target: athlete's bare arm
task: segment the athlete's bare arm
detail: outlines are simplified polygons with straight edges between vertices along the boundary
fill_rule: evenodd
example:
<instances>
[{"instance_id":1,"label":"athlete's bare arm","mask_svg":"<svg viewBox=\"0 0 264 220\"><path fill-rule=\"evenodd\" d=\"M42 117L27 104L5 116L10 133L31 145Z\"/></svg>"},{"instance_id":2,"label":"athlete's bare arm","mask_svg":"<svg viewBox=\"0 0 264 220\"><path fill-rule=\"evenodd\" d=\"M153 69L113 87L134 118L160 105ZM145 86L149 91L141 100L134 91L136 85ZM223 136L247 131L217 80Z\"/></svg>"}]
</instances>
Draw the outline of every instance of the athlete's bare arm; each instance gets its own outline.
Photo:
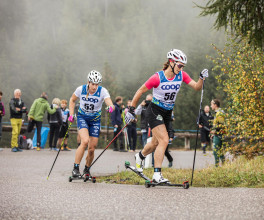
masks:
<instances>
[{"instance_id":1,"label":"athlete's bare arm","mask_svg":"<svg viewBox=\"0 0 264 220\"><path fill-rule=\"evenodd\" d=\"M104 100L107 106L112 106L113 110L115 110L115 106L114 106L110 97L106 98Z\"/></svg>"},{"instance_id":2,"label":"athlete's bare arm","mask_svg":"<svg viewBox=\"0 0 264 220\"><path fill-rule=\"evenodd\" d=\"M196 82L193 80L191 80L191 81L188 85L193 88L193 89L197 91L201 90L203 84L203 80L199 78L198 82Z\"/></svg>"},{"instance_id":3,"label":"athlete's bare arm","mask_svg":"<svg viewBox=\"0 0 264 220\"><path fill-rule=\"evenodd\" d=\"M143 94L149 90L145 85L144 83L137 91L135 94L131 103L131 107L132 106L136 108L138 102L142 95Z\"/></svg>"},{"instance_id":4,"label":"athlete's bare arm","mask_svg":"<svg viewBox=\"0 0 264 220\"><path fill-rule=\"evenodd\" d=\"M75 103L78 98L73 92L72 98L71 96L69 103L69 107L70 115L73 115L74 113Z\"/></svg>"}]
</instances>

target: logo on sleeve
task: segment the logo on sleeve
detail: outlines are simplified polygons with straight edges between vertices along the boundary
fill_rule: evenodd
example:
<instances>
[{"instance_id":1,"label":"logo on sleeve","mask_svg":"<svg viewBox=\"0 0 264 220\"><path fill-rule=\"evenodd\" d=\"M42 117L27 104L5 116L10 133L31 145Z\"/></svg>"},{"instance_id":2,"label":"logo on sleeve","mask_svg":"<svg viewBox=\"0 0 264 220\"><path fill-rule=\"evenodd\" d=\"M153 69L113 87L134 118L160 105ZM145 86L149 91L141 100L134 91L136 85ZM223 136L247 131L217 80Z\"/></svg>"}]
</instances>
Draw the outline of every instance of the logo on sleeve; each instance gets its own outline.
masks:
<instances>
[{"instance_id":1,"label":"logo on sleeve","mask_svg":"<svg viewBox=\"0 0 264 220\"><path fill-rule=\"evenodd\" d=\"M163 119L161 115L158 115L156 118L157 120L162 121Z\"/></svg>"}]
</instances>

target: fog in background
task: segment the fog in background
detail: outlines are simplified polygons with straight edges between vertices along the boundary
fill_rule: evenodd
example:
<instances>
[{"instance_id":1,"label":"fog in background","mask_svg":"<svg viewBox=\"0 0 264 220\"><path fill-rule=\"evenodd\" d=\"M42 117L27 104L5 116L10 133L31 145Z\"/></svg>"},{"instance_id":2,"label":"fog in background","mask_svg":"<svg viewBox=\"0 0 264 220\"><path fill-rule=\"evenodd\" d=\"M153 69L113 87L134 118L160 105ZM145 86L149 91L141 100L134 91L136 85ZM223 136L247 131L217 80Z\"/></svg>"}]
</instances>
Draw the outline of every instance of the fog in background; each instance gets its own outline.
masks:
<instances>
[{"instance_id":1,"label":"fog in background","mask_svg":"<svg viewBox=\"0 0 264 220\"><path fill-rule=\"evenodd\" d=\"M68 100L78 85L86 83L87 75L94 68L103 74L103 84L110 92L113 100L116 95L121 95L126 98L132 98L137 89L154 73L162 69L168 51L173 48L180 49L185 52L188 58L188 63L185 71L197 82L199 73L204 68L211 69L213 65L205 56L209 54L215 56L211 44L223 45L225 38L223 32L217 32L212 29L214 18L204 17L199 17L200 10L189 0L93 0L54 0L50 1L44 0L0 0L0 90L4 92L3 100L7 110L9 101L13 95L14 89L18 88L22 89L22 98L29 108L35 98L39 97L42 91L48 92L50 102L55 97ZM186 112L194 118L199 108L200 94L193 91L185 85L177 98L176 105L185 108L188 103L188 107L192 112ZM205 94L207 101L217 96L215 92L216 84L213 72L207 82L213 88ZM187 97L196 101L182 103ZM196 0L195 2L203 5L208 1ZM9 115L4 118L5 122L9 120Z\"/></svg>"}]
</instances>

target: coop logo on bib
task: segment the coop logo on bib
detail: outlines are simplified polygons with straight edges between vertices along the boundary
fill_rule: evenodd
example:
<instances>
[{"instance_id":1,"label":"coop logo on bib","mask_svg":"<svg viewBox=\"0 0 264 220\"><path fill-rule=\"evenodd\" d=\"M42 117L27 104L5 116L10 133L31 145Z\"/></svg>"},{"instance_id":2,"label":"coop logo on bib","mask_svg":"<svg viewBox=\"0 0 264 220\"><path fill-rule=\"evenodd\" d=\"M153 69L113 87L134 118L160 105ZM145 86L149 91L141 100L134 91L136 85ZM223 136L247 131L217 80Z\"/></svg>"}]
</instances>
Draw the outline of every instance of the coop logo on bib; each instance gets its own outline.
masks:
<instances>
[{"instance_id":1,"label":"coop logo on bib","mask_svg":"<svg viewBox=\"0 0 264 220\"><path fill-rule=\"evenodd\" d=\"M175 84L167 85L169 84L165 85L162 85L161 88L163 90L176 90L177 91L180 87L180 85L179 84Z\"/></svg>"},{"instance_id":2,"label":"coop logo on bib","mask_svg":"<svg viewBox=\"0 0 264 220\"><path fill-rule=\"evenodd\" d=\"M88 98L82 97L82 100L87 101L94 103L98 103L100 101L98 99L94 98Z\"/></svg>"}]
</instances>

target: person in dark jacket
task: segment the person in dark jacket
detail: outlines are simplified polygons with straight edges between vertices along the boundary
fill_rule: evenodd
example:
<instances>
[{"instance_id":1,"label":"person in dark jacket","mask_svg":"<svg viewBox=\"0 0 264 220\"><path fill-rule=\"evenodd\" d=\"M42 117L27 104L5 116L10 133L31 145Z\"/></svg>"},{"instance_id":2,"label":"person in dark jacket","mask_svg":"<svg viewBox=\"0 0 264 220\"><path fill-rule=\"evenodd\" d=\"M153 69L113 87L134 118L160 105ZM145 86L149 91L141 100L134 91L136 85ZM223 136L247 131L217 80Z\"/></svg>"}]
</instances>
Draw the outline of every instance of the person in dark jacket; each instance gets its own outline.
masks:
<instances>
[{"instance_id":1,"label":"person in dark jacket","mask_svg":"<svg viewBox=\"0 0 264 220\"><path fill-rule=\"evenodd\" d=\"M24 112L25 114L27 109L24 104L24 103L21 98L21 91L20 89L16 89L14 92L14 98L12 98L9 104L10 106L10 119L12 128L11 147L11 151L14 152L21 152L22 150L18 148L18 136L20 133L21 128L22 124L22 116Z\"/></svg>"},{"instance_id":2,"label":"person in dark jacket","mask_svg":"<svg viewBox=\"0 0 264 220\"><path fill-rule=\"evenodd\" d=\"M147 142L149 126L146 119L146 111L153 97L152 94L148 94L146 97L146 100L143 100L141 104L136 108L135 113L137 115L141 115L141 121L140 125L142 136L142 144L143 148L145 146Z\"/></svg>"},{"instance_id":3,"label":"person in dark jacket","mask_svg":"<svg viewBox=\"0 0 264 220\"><path fill-rule=\"evenodd\" d=\"M210 109L208 105L207 104L201 112L199 120L199 125L201 137L201 145L204 155L206 152L206 148L207 146L210 142L210 138L209 136L211 127L212 127L210 122L214 119L210 111Z\"/></svg>"},{"instance_id":4,"label":"person in dark jacket","mask_svg":"<svg viewBox=\"0 0 264 220\"><path fill-rule=\"evenodd\" d=\"M137 141L137 132L136 127L137 123L137 119L134 119L136 120L130 122L127 126L128 139L129 145L130 150L135 152ZM125 110L125 114L126 114L128 110L131 105L131 100L128 100L127 102L127 106Z\"/></svg>"},{"instance_id":5,"label":"person in dark jacket","mask_svg":"<svg viewBox=\"0 0 264 220\"><path fill-rule=\"evenodd\" d=\"M3 94L1 90L0 92L0 140L1 142L2 132L2 117L5 116L5 112L4 103L2 101L2 96Z\"/></svg>"},{"instance_id":6,"label":"person in dark jacket","mask_svg":"<svg viewBox=\"0 0 264 220\"><path fill-rule=\"evenodd\" d=\"M56 151L60 150L57 147L57 142L59 137L59 133L62 123L62 118L60 106L60 99L58 98L54 98L52 102L51 109L56 109L56 112L53 114L48 114L48 121L50 125L50 129L49 144L50 150L54 150Z\"/></svg>"},{"instance_id":7,"label":"person in dark jacket","mask_svg":"<svg viewBox=\"0 0 264 220\"><path fill-rule=\"evenodd\" d=\"M121 119L122 110L121 105L123 101L123 99L121 96L117 96L115 100L114 107L115 105L115 109L111 114L111 118L112 124L114 127L114 137L120 132L122 128L121 126L123 122L122 117ZM113 143L114 143L114 151L118 151L117 140L118 139L119 139L120 151L122 152L126 152L126 150L124 148L123 138L123 134L121 131L121 134L115 139Z\"/></svg>"}]
</instances>

